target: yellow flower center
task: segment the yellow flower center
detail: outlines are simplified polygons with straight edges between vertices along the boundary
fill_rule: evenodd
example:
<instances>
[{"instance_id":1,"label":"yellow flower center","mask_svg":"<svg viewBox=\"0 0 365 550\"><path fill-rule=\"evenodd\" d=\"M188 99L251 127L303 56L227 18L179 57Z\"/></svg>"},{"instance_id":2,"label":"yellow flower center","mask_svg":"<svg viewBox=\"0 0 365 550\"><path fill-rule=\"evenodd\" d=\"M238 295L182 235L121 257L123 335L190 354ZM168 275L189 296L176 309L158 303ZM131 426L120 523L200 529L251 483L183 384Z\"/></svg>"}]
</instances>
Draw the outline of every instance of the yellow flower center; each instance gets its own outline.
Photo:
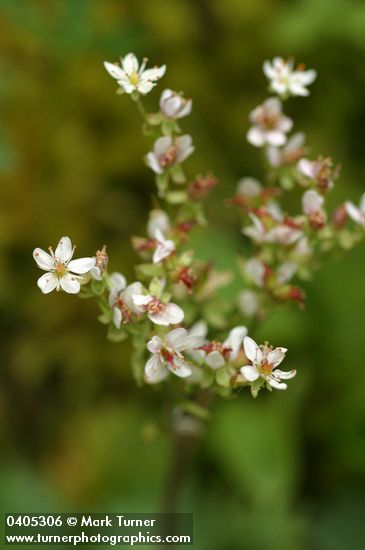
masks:
<instances>
[{"instance_id":1,"label":"yellow flower center","mask_svg":"<svg viewBox=\"0 0 365 550\"><path fill-rule=\"evenodd\" d=\"M67 268L65 264L61 262L57 262L54 269L55 273L59 276L63 276L67 271Z\"/></svg>"},{"instance_id":2,"label":"yellow flower center","mask_svg":"<svg viewBox=\"0 0 365 550\"><path fill-rule=\"evenodd\" d=\"M139 83L139 77L138 73L134 71L129 76L130 83L135 86Z\"/></svg>"},{"instance_id":3,"label":"yellow flower center","mask_svg":"<svg viewBox=\"0 0 365 550\"><path fill-rule=\"evenodd\" d=\"M261 373L265 375L270 375L272 371L272 365L266 361L261 365L260 369Z\"/></svg>"}]
</instances>

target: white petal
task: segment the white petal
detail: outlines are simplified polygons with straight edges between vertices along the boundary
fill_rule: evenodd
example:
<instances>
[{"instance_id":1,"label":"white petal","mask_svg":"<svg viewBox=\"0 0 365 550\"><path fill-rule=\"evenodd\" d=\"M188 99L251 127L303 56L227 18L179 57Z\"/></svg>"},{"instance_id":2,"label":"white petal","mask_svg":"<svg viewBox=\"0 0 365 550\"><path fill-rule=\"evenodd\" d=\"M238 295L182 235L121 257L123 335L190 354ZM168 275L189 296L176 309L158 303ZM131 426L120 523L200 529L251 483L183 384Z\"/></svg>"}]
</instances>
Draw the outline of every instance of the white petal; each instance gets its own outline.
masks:
<instances>
[{"instance_id":1,"label":"white petal","mask_svg":"<svg viewBox=\"0 0 365 550\"><path fill-rule=\"evenodd\" d=\"M125 73L123 69L117 65L113 63L108 62L104 62L104 66L108 73L114 78L118 80L118 79L122 79L125 75Z\"/></svg>"},{"instance_id":2,"label":"white petal","mask_svg":"<svg viewBox=\"0 0 365 550\"><path fill-rule=\"evenodd\" d=\"M253 178L249 177L245 177L240 180L237 185L237 193L250 197L254 198L259 196L262 190L262 184L257 180Z\"/></svg>"},{"instance_id":3,"label":"white petal","mask_svg":"<svg viewBox=\"0 0 365 550\"><path fill-rule=\"evenodd\" d=\"M311 179L315 179L316 176L316 172L315 167L316 167L315 162L313 162L307 159L302 159L298 162L297 166L298 170L304 175Z\"/></svg>"},{"instance_id":4,"label":"white petal","mask_svg":"<svg viewBox=\"0 0 365 550\"><path fill-rule=\"evenodd\" d=\"M114 272L110 275L109 280L112 289L117 289L118 291L123 290L126 286L127 282L125 276L118 272Z\"/></svg>"},{"instance_id":5,"label":"white petal","mask_svg":"<svg viewBox=\"0 0 365 550\"><path fill-rule=\"evenodd\" d=\"M48 294L56 288L58 284L58 280L57 276L53 273L46 273L40 277L37 282L38 287L39 287L44 294Z\"/></svg>"},{"instance_id":6,"label":"white petal","mask_svg":"<svg viewBox=\"0 0 365 550\"><path fill-rule=\"evenodd\" d=\"M134 294L132 295L132 299L134 304L141 312L145 311L145 307L153 300L153 297L149 295L145 295L141 294L137 293L139 294Z\"/></svg>"},{"instance_id":7,"label":"white petal","mask_svg":"<svg viewBox=\"0 0 365 550\"><path fill-rule=\"evenodd\" d=\"M160 100L160 107L170 98L174 96L174 92L170 89L166 89L161 93Z\"/></svg>"},{"instance_id":8,"label":"white petal","mask_svg":"<svg viewBox=\"0 0 365 550\"><path fill-rule=\"evenodd\" d=\"M166 153L167 150L173 145L173 141L171 137L169 136L164 136L157 139L154 144L154 152L157 156L158 157Z\"/></svg>"},{"instance_id":9,"label":"white petal","mask_svg":"<svg viewBox=\"0 0 365 550\"><path fill-rule=\"evenodd\" d=\"M258 147L262 147L265 143L265 135L263 131L259 128L255 126L254 126L249 129L249 130L246 137L248 142L254 146Z\"/></svg>"},{"instance_id":10,"label":"white petal","mask_svg":"<svg viewBox=\"0 0 365 550\"><path fill-rule=\"evenodd\" d=\"M54 261L51 255L39 248L36 248L33 252L33 256L38 266L39 267L44 270L48 271L54 268Z\"/></svg>"},{"instance_id":11,"label":"white petal","mask_svg":"<svg viewBox=\"0 0 365 550\"><path fill-rule=\"evenodd\" d=\"M139 67L139 63L136 57L133 53L128 54L122 58L122 65L125 72L129 75L134 72L137 73Z\"/></svg>"},{"instance_id":12,"label":"white petal","mask_svg":"<svg viewBox=\"0 0 365 550\"><path fill-rule=\"evenodd\" d=\"M178 328L169 332L166 337L166 342L168 346L177 351L180 351L181 347L181 345L182 347L187 336L187 332L186 329L182 328Z\"/></svg>"},{"instance_id":13,"label":"white petal","mask_svg":"<svg viewBox=\"0 0 365 550\"><path fill-rule=\"evenodd\" d=\"M265 134L265 139L268 144L274 146L280 146L284 145L286 141L286 137L284 133L283 132L279 130L275 131L271 131L267 131Z\"/></svg>"},{"instance_id":14,"label":"white petal","mask_svg":"<svg viewBox=\"0 0 365 550\"><path fill-rule=\"evenodd\" d=\"M274 368L280 364L284 359L287 351L289 351L285 348L279 347L277 348L276 348L272 351L268 353L267 358L268 363L274 367Z\"/></svg>"},{"instance_id":15,"label":"white petal","mask_svg":"<svg viewBox=\"0 0 365 550\"><path fill-rule=\"evenodd\" d=\"M182 322L184 318L184 312L182 308L177 305L173 303L170 303L166 305L166 314L170 325L171 324L177 324Z\"/></svg>"},{"instance_id":16,"label":"white petal","mask_svg":"<svg viewBox=\"0 0 365 550\"><path fill-rule=\"evenodd\" d=\"M154 152L149 152L145 157L145 161L148 167L149 166L155 173L159 174L163 173L163 169L160 164L156 155Z\"/></svg>"},{"instance_id":17,"label":"white petal","mask_svg":"<svg viewBox=\"0 0 365 550\"><path fill-rule=\"evenodd\" d=\"M194 336L198 337L202 339L206 337L208 332L208 327L206 322L202 320L197 322L190 328L188 332L189 336Z\"/></svg>"},{"instance_id":18,"label":"white petal","mask_svg":"<svg viewBox=\"0 0 365 550\"><path fill-rule=\"evenodd\" d=\"M187 100L182 108L181 107L176 117L177 118L181 118L186 116L190 114L192 110L192 100L190 99L188 100Z\"/></svg>"},{"instance_id":19,"label":"white petal","mask_svg":"<svg viewBox=\"0 0 365 550\"><path fill-rule=\"evenodd\" d=\"M296 370L294 369L290 371L282 371L278 369L274 369L276 370L273 372L274 377L281 379L290 379L294 378L296 374Z\"/></svg>"},{"instance_id":20,"label":"white petal","mask_svg":"<svg viewBox=\"0 0 365 550\"><path fill-rule=\"evenodd\" d=\"M206 363L213 369L217 369L225 365L225 361L222 355L219 351L216 350L209 353L208 354L205 359Z\"/></svg>"},{"instance_id":21,"label":"white petal","mask_svg":"<svg viewBox=\"0 0 365 550\"><path fill-rule=\"evenodd\" d=\"M280 114L282 110L282 106L281 102L278 98L274 97L271 97L264 101L263 105L265 109L265 110L269 110L270 114L274 114L276 115Z\"/></svg>"},{"instance_id":22,"label":"white petal","mask_svg":"<svg viewBox=\"0 0 365 550\"><path fill-rule=\"evenodd\" d=\"M176 137L175 143L179 150L179 156L186 158L185 153L192 148L192 137L189 135L184 135L177 138Z\"/></svg>"},{"instance_id":23,"label":"white petal","mask_svg":"<svg viewBox=\"0 0 365 550\"><path fill-rule=\"evenodd\" d=\"M301 132L299 132L295 134L289 139L285 148L286 153L290 153L302 148L304 144L305 138L305 134Z\"/></svg>"},{"instance_id":24,"label":"white petal","mask_svg":"<svg viewBox=\"0 0 365 550\"><path fill-rule=\"evenodd\" d=\"M167 369L162 362L159 355L153 355L147 362L145 366L145 373L146 379L148 383L157 383L163 380L167 377L168 373Z\"/></svg>"},{"instance_id":25,"label":"white petal","mask_svg":"<svg viewBox=\"0 0 365 550\"><path fill-rule=\"evenodd\" d=\"M265 274L265 267L263 263L259 259L255 258L252 258L246 262L244 268L247 277L259 287L263 286Z\"/></svg>"},{"instance_id":26,"label":"white petal","mask_svg":"<svg viewBox=\"0 0 365 550\"><path fill-rule=\"evenodd\" d=\"M189 377L192 373L192 371L189 365L184 361L178 357L174 355L174 361L172 366L169 362L168 364L168 368L171 372L179 377L184 378Z\"/></svg>"},{"instance_id":27,"label":"white petal","mask_svg":"<svg viewBox=\"0 0 365 550\"><path fill-rule=\"evenodd\" d=\"M349 202L349 201L345 203L346 210L348 214L355 222L360 224L364 224L364 220L359 209L351 202Z\"/></svg>"},{"instance_id":28,"label":"white petal","mask_svg":"<svg viewBox=\"0 0 365 550\"><path fill-rule=\"evenodd\" d=\"M248 329L244 326L240 326L233 328L230 332L228 337L224 343L224 347L228 347L232 349L231 350L229 357L231 361L237 358L239 352L243 342L243 338L247 335Z\"/></svg>"},{"instance_id":29,"label":"white petal","mask_svg":"<svg viewBox=\"0 0 365 550\"><path fill-rule=\"evenodd\" d=\"M260 364L262 361L262 353L259 347L255 341L251 338L249 336L245 336L244 341L244 348L246 357L251 361L256 364L256 363Z\"/></svg>"},{"instance_id":30,"label":"white petal","mask_svg":"<svg viewBox=\"0 0 365 550\"><path fill-rule=\"evenodd\" d=\"M258 296L256 292L251 290L245 290L240 292L238 296L238 303L240 308L244 315L251 317L256 314L259 308L260 303L259 302Z\"/></svg>"},{"instance_id":31,"label":"white petal","mask_svg":"<svg viewBox=\"0 0 365 550\"><path fill-rule=\"evenodd\" d=\"M166 70L166 65L162 65L164 66L149 69L145 70L141 75L141 79L144 81L154 81L158 80L165 74Z\"/></svg>"},{"instance_id":32,"label":"white petal","mask_svg":"<svg viewBox=\"0 0 365 550\"><path fill-rule=\"evenodd\" d=\"M63 290L68 293L75 294L77 294L80 290L80 283L75 276L70 273L66 273L60 280L60 285Z\"/></svg>"},{"instance_id":33,"label":"white petal","mask_svg":"<svg viewBox=\"0 0 365 550\"><path fill-rule=\"evenodd\" d=\"M163 342L162 341L159 337L155 335L155 336L151 337L153 338L148 342L147 347L147 348L150 352L155 354L159 352L163 346Z\"/></svg>"},{"instance_id":34,"label":"white petal","mask_svg":"<svg viewBox=\"0 0 365 550\"><path fill-rule=\"evenodd\" d=\"M121 325L123 314L122 316L122 312L119 307L114 307L113 310L113 322L116 328L119 329Z\"/></svg>"},{"instance_id":35,"label":"white petal","mask_svg":"<svg viewBox=\"0 0 365 550\"><path fill-rule=\"evenodd\" d=\"M322 207L324 202L324 198L315 191L315 190L311 189L306 191L303 195L302 200L302 204L303 212L307 215L320 211Z\"/></svg>"},{"instance_id":36,"label":"white petal","mask_svg":"<svg viewBox=\"0 0 365 550\"><path fill-rule=\"evenodd\" d=\"M289 281L299 269L299 265L295 262L287 261L280 265L277 271L277 279L279 283L283 284Z\"/></svg>"},{"instance_id":37,"label":"white petal","mask_svg":"<svg viewBox=\"0 0 365 550\"><path fill-rule=\"evenodd\" d=\"M82 258L75 260L71 260L68 265L68 269L72 272L78 274L84 274L88 272L94 267L95 263L95 258L87 257L83 258Z\"/></svg>"},{"instance_id":38,"label":"white petal","mask_svg":"<svg viewBox=\"0 0 365 550\"><path fill-rule=\"evenodd\" d=\"M285 95L288 89L288 83L286 80L282 80L279 78L280 79L273 80L271 84L272 90L276 92L279 95Z\"/></svg>"},{"instance_id":39,"label":"white petal","mask_svg":"<svg viewBox=\"0 0 365 550\"><path fill-rule=\"evenodd\" d=\"M163 234L168 231L169 231L171 227L171 223L169 217L165 211L158 209L154 209L150 211L148 224L147 227L147 232L150 238L156 238L156 230L159 230L159 234Z\"/></svg>"},{"instance_id":40,"label":"white petal","mask_svg":"<svg viewBox=\"0 0 365 550\"><path fill-rule=\"evenodd\" d=\"M136 281L127 286L125 290L120 295L125 304L130 310L135 312L138 313L138 311L134 304L133 297L134 296L140 294L142 294L144 290L143 286L140 282Z\"/></svg>"},{"instance_id":41,"label":"white petal","mask_svg":"<svg viewBox=\"0 0 365 550\"><path fill-rule=\"evenodd\" d=\"M60 240L55 251L55 256L60 262L67 263L72 257L74 250L72 246L71 239L70 241L69 237L63 236Z\"/></svg>"},{"instance_id":42,"label":"white petal","mask_svg":"<svg viewBox=\"0 0 365 550\"><path fill-rule=\"evenodd\" d=\"M125 79L121 80L118 80L118 83L123 91L124 92L128 94L131 94L136 88L137 87L133 84L131 84L129 80Z\"/></svg>"},{"instance_id":43,"label":"white petal","mask_svg":"<svg viewBox=\"0 0 365 550\"><path fill-rule=\"evenodd\" d=\"M174 241L170 240L166 240L162 241L159 241L157 245L156 249L153 255L153 263L158 263L162 261L164 259L172 254L175 250L175 245ZM156 230L156 235L158 232L158 230Z\"/></svg>"},{"instance_id":44,"label":"white petal","mask_svg":"<svg viewBox=\"0 0 365 550\"><path fill-rule=\"evenodd\" d=\"M266 60L263 65L263 71L265 75L266 76L270 79L274 78L276 75L276 71L272 65L268 60Z\"/></svg>"},{"instance_id":45,"label":"white petal","mask_svg":"<svg viewBox=\"0 0 365 550\"><path fill-rule=\"evenodd\" d=\"M141 80L137 85L136 87L139 92L144 95L148 93L152 90L155 85L156 84L150 81L145 81Z\"/></svg>"},{"instance_id":46,"label":"white petal","mask_svg":"<svg viewBox=\"0 0 365 550\"><path fill-rule=\"evenodd\" d=\"M99 281L103 279L101 270L98 266L94 266L90 271L90 274L93 279Z\"/></svg>"},{"instance_id":47,"label":"white petal","mask_svg":"<svg viewBox=\"0 0 365 550\"><path fill-rule=\"evenodd\" d=\"M286 390L287 388L287 384L279 382L273 376L269 376L265 378L271 387L278 390Z\"/></svg>"},{"instance_id":48,"label":"white petal","mask_svg":"<svg viewBox=\"0 0 365 550\"><path fill-rule=\"evenodd\" d=\"M246 365L248 366L243 366L240 370L240 371L242 375L247 381L252 382L258 379L259 377L259 373L255 367L251 365Z\"/></svg>"}]
</instances>

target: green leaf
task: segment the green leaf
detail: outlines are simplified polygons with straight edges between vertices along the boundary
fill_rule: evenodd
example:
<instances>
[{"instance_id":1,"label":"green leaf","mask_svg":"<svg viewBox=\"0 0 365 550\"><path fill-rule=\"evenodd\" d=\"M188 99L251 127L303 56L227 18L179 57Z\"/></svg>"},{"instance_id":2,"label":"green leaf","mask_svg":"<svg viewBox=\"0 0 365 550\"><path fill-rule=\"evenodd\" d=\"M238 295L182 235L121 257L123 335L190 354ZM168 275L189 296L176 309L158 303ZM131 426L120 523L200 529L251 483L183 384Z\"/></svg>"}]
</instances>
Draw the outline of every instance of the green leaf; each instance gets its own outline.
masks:
<instances>
[{"instance_id":1,"label":"green leaf","mask_svg":"<svg viewBox=\"0 0 365 550\"><path fill-rule=\"evenodd\" d=\"M90 287L83 287L82 285L80 292L78 293L78 297L82 299L86 299L91 298L95 296L94 292L92 291Z\"/></svg>"},{"instance_id":2,"label":"green leaf","mask_svg":"<svg viewBox=\"0 0 365 550\"><path fill-rule=\"evenodd\" d=\"M201 383L201 387L204 388L211 386L214 380L214 373L212 369L208 368L204 369Z\"/></svg>"},{"instance_id":3,"label":"green leaf","mask_svg":"<svg viewBox=\"0 0 365 550\"><path fill-rule=\"evenodd\" d=\"M98 320L103 324L108 324L112 321L113 315L113 313L111 309L110 311L102 313L102 314L98 316Z\"/></svg>"},{"instance_id":4,"label":"green leaf","mask_svg":"<svg viewBox=\"0 0 365 550\"><path fill-rule=\"evenodd\" d=\"M164 172L164 173L156 175L156 184L158 191L158 193L160 197L164 197L167 189L168 188L169 176L167 172Z\"/></svg>"},{"instance_id":5,"label":"green leaf","mask_svg":"<svg viewBox=\"0 0 365 550\"><path fill-rule=\"evenodd\" d=\"M225 367L221 368L216 371L216 380L217 384L223 387L230 387L230 375L228 371Z\"/></svg>"},{"instance_id":6,"label":"green leaf","mask_svg":"<svg viewBox=\"0 0 365 550\"><path fill-rule=\"evenodd\" d=\"M154 277L151 282L149 286L149 291L151 295L158 297L156 298L161 298L161 295L163 291L164 285L162 280L156 277Z\"/></svg>"},{"instance_id":7,"label":"green leaf","mask_svg":"<svg viewBox=\"0 0 365 550\"><path fill-rule=\"evenodd\" d=\"M186 182L186 178L185 174L181 165L178 164L170 168L170 173L173 181L178 184L181 184Z\"/></svg>"},{"instance_id":8,"label":"green leaf","mask_svg":"<svg viewBox=\"0 0 365 550\"><path fill-rule=\"evenodd\" d=\"M193 401L189 401L187 400L180 404L180 406L184 411L201 420L208 420L211 418L211 414L209 410L201 405Z\"/></svg>"},{"instance_id":9,"label":"green leaf","mask_svg":"<svg viewBox=\"0 0 365 550\"><path fill-rule=\"evenodd\" d=\"M156 126L161 124L162 120L162 118L161 113L151 113L147 115L147 122L151 125Z\"/></svg>"},{"instance_id":10,"label":"green leaf","mask_svg":"<svg viewBox=\"0 0 365 550\"><path fill-rule=\"evenodd\" d=\"M128 338L128 334L125 332L123 328L117 329L113 323L111 323L108 328L107 336L108 340L114 343L115 343L123 341Z\"/></svg>"},{"instance_id":11,"label":"green leaf","mask_svg":"<svg viewBox=\"0 0 365 550\"><path fill-rule=\"evenodd\" d=\"M186 202L188 197L186 192L184 191L168 191L166 194L166 201L170 204L175 205L182 204Z\"/></svg>"},{"instance_id":12,"label":"green leaf","mask_svg":"<svg viewBox=\"0 0 365 550\"><path fill-rule=\"evenodd\" d=\"M105 282L103 279L99 281L94 279L92 279L91 284L91 288L93 292L95 295L99 295L103 293L105 289Z\"/></svg>"},{"instance_id":13,"label":"green leaf","mask_svg":"<svg viewBox=\"0 0 365 550\"><path fill-rule=\"evenodd\" d=\"M146 263L144 264L140 264L136 266L135 267L135 271L138 279L144 279L154 277L161 277L164 275L164 271L162 265L158 264Z\"/></svg>"}]
</instances>

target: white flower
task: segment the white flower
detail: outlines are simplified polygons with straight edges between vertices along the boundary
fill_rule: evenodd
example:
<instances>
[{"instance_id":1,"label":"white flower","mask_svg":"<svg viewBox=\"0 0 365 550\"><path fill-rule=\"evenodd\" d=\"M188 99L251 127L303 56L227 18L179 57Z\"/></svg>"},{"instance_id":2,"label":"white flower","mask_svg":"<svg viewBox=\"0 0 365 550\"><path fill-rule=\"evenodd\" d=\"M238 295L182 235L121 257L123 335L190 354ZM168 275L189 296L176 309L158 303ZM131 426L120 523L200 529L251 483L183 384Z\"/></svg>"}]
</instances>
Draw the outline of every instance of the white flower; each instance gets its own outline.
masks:
<instances>
[{"instance_id":1,"label":"white flower","mask_svg":"<svg viewBox=\"0 0 365 550\"><path fill-rule=\"evenodd\" d=\"M330 158L321 158L321 157L315 161L311 161L307 159L302 159L298 162L297 167L300 173L311 180L315 181L317 185L320 189L332 189L334 185L334 180L338 174L338 167L334 169L332 167L332 162Z\"/></svg>"},{"instance_id":2,"label":"white flower","mask_svg":"<svg viewBox=\"0 0 365 550\"><path fill-rule=\"evenodd\" d=\"M257 147L261 147L266 144L274 146L282 146L286 141L286 133L290 131L293 125L292 120L283 114L281 102L278 98L269 98L261 105L252 111L250 115L250 121L253 125L249 130L247 134L247 140L253 145Z\"/></svg>"},{"instance_id":3,"label":"white flower","mask_svg":"<svg viewBox=\"0 0 365 550\"><path fill-rule=\"evenodd\" d=\"M171 119L178 119L186 116L191 113L192 105L192 99L186 99L181 95L169 89L167 89L162 92L160 100L160 109L162 113L166 118Z\"/></svg>"},{"instance_id":4,"label":"white flower","mask_svg":"<svg viewBox=\"0 0 365 550\"><path fill-rule=\"evenodd\" d=\"M156 247L155 251L153 255L153 263L159 263L166 258L172 254L176 249L174 241L165 238L162 232L158 229L156 229L155 232Z\"/></svg>"},{"instance_id":5,"label":"white flower","mask_svg":"<svg viewBox=\"0 0 365 550\"><path fill-rule=\"evenodd\" d=\"M257 258L251 258L246 262L244 266L244 270L246 277L258 287L263 287L264 283L265 275L266 271L265 266L263 262Z\"/></svg>"},{"instance_id":6,"label":"white flower","mask_svg":"<svg viewBox=\"0 0 365 550\"><path fill-rule=\"evenodd\" d=\"M105 68L111 76L117 80L121 88L121 91L130 94L135 91L137 91L144 95L151 91L156 84L156 83L165 73L166 69L166 65L159 67L155 67L151 69L145 69L147 59L143 59L141 66L133 53L130 53L121 59L120 65L115 63L104 62Z\"/></svg>"},{"instance_id":7,"label":"white flower","mask_svg":"<svg viewBox=\"0 0 365 550\"><path fill-rule=\"evenodd\" d=\"M65 236L60 239L55 252L49 247L50 254L37 247L33 252L33 256L38 266L47 273L40 277L37 282L38 286L45 295L56 289L58 290L62 289L68 293L77 294L80 290L80 283L82 279L79 275L84 275L90 271L95 265L95 258L87 257L75 260L71 260L75 249L72 245L71 240Z\"/></svg>"},{"instance_id":8,"label":"white flower","mask_svg":"<svg viewBox=\"0 0 365 550\"><path fill-rule=\"evenodd\" d=\"M294 225L284 222L277 225L269 229L267 229L260 219L256 215L250 214L253 225L243 228L242 232L256 242L260 244L265 242L270 243L277 243L289 246L296 242L296 241L302 237L303 233L301 230Z\"/></svg>"},{"instance_id":9,"label":"white flower","mask_svg":"<svg viewBox=\"0 0 365 550\"><path fill-rule=\"evenodd\" d=\"M288 261L283 263L278 267L276 275L277 277L278 282L281 284L287 283L295 274L298 270L299 266L296 262Z\"/></svg>"},{"instance_id":10,"label":"white flower","mask_svg":"<svg viewBox=\"0 0 365 550\"><path fill-rule=\"evenodd\" d=\"M158 297L138 292L132 296L132 298L134 305L139 312L142 313L146 312L149 319L154 323L158 325L165 326L181 323L184 318L184 311L177 305L173 303L163 303Z\"/></svg>"},{"instance_id":11,"label":"white flower","mask_svg":"<svg viewBox=\"0 0 365 550\"><path fill-rule=\"evenodd\" d=\"M188 335L191 335L199 338L200 342L202 345L206 342L206 338L208 333L208 327L205 321L201 320L196 322L188 331ZM193 350L189 350L188 353L189 357L197 363L202 363L206 355L205 351L201 349L195 349ZM193 374L197 374L196 370L192 365ZM196 378L201 376L199 375L193 377ZM202 371L199 369L200 375ZM189 380L191 380L191 376Z\"/></svg>"},{"instance_id":12,"label":"white flower","mask_svg":"<svg viewBox=\"0 0 365 550\"><path fill-rule=\"evenodd\" d=\"M321 229L325 225L327 217L326 212L323 210L324 200L323 196L322 196L314 190L310 189L303 194L302 201L302 206L304 214L308 217L308 220L311 226L315 229Z\"/></svg>"},{"instance_id":13,"label":"white flower","mask_svg":"<svg viewBox=\"0 0 365 550\"><path fill-rule=\"evenodd\" d=\"M156 230L158 230L164 234L169 231L170 231L171 227L171 223L169 217L166 212L160 209L152 209L149 214L149 218L147 226L147 233L150 238L154 239L156 234Z\"/></svg>"},{"instance_id":14,"label":"white flower","mask_svg":"<svg viewBox=\"0 0 365 550\"><path fill-rule=\"evenodd\" d=\"M237 185L237 193L245 196L250 198L254 198L259 197L262 192L263 187L261 183L257 180L253 178L249 177L245 177L240 180Z\"/></svg>"},{"instance_id":15,"label":"white flower","mask_svg":"<svg viewBox=\"0 0 365 550\"><path fill-rule=\"evenodd\" d=\"M356 207L353 203L349 201L345 203L346 210L348 214L352 219L352 220L361 225L365 228L365 193L361 196L359 208Z\"/></svg>"},{"instance_id":16,"label":"white flower","mask_svg":"<svg viewBox=\"0 0 365 550\"><path fill-rule=\"evenodd\" d=\"M242 313L248 317L254 316L258 311L260 306L258 296L256 292L252 290L245 290L240 292L238 296L238 305Z\"/></svg>"},{"instance_id":17,"label":"white flower","mask_svg":"<svg viewBox=\"0 0 365 550\"><path fill-rule=\"evenodd\" d=\"M95 266L91 269L90 274L93 279L99 281L103 279L103 274L106 270L108 265L109 260L107 252L107 248L105 244L101 250L96 250L95 261Z\"/></svg>"},{"instance_id":18,"label":"white flower","mask_svg":"<svg viewBox=\"0 0 365 550\"><path fill-rule=\"evenodd\" d=\"M145 367L145 374L147 383L157 383L165 379L169 371L182 378L186 378L192 374L190 366L185 360L183 353L199 346L201 340L199 336L191 335L183 328L178 328L169 332L163 340L157 336L153 336L146 346L152 354Z\"/></svg>"},{"instance_id":19,"label":"white flower","mask_svg":"<svg viewBox=\"0 0 365 550\"><path fill-rule=\"evenodd\" d=\"M127 282L125 278L121 273L115 272L110 275L109 280L109 285L110 289L108 301L110 306L113 310L113 322L116 328L120 328L122 321L127 324L131 319L132 313L139 313L134 304L133 297L134 295L143 291L143 285L139 282L135 282L127 286Z\"/></svg>"},{"instance_id":20,"label":"white flower","mask_svg":"<svg viewBox=\"0 0 365 550\"><path fill-rule=\"evenodd\" d=\"M299 65L294 71L294 65L292 60L286 61L279 57L275 57L272 62L268 61L264 61L263 70L270 82L270 89L281 96L286 96L290 95L295 96L308 96L309 92L306 87L314 81L316 77L316 71L312 70L305 70Z\"/></svg>"},{"instance_id":21,"label":"white flower","mask_svg":"<svg viewBox=\"0 0 365 550\"><path fill-rule=\"evenodd\" d=\"M290 137L284 147L280 148L272 146L269 146L266 151L268 160L271 166L276 167L295 163L303 156L304 150L303 146L304 146L305 137L305 133L297 133Z\"/></svg>"},{"instance_id":22,"label":"white flower","mask_svg":"<svg viewBox=\"0 0 365 550\"><path fill-rule=\"evenodd\" d=\"M287 389L287 384L281 381L293 378L296 374L295 369L287 372L277 369L278 365L282 362L288 349L280 347L273 349L266 344L262 346L258 346L252 338L246 336L244 339L244 348L247 359L253 364L244 366L239 370L246 381L251 382L255 382L261 378L264 381L271 387L279 390L283 390Z\"/></svg>"},{"instance_id":23,"label":"white flower","mask_svg":"<svg viewBox=\"0 0 365 550\"><path fill-rule=\"evenodd\" d=\"M302 204L303 212L308 216L321 212L324 202L324 198L318 193L315 190L311 189L305 192L302 197Z\"/></svg>"},{"instance_id":24,"label":"white flower","mask_svg":"<svg viewBox=\"0 0 365 550\"><path fill-rule=\"evenodd\" d=\"M154 149L146 155L146 163L155 173L162 174L167 168L183 162L187 157L193 153L194 149L191 136L187 135L176 137L164 136L157 139L154 144Z\"/></svg>"},{"instance_id":25,"label":"white flower","mask_svg":"<svg viewBox=\"0 0 365 550\"><path fill-rule=\"evenodd\" d=\"M226 340L222 343L214 341L210 342L206 347L207 354L204 361L213 369L217 369L225 365L226 360L234 361L237 357L241 348L243 339L247 334L247 328L244 326L237 326L231 330Z\"/></svg>"}]
</instances>

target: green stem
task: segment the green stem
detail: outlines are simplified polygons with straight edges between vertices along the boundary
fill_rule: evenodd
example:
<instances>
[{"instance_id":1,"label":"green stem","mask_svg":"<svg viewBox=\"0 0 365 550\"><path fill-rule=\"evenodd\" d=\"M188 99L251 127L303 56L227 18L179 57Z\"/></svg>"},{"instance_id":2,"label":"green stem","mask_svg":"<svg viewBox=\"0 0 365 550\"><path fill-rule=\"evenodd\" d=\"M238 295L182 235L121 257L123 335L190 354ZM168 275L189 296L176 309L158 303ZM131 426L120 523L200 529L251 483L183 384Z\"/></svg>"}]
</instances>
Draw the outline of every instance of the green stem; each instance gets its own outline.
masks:
<instances>
[{"instance_id":1,"label":"green stem","mask_svg":"<svg viewBox=\"0 0 365 550\"><path fill-rule=\"evenodd\" d=\"M142 117L144 121L148 123L147 117L147 113L144 107L140 98L140 96L138 96L135 100L138 110Z\"/></svg>"}]
</instances>

